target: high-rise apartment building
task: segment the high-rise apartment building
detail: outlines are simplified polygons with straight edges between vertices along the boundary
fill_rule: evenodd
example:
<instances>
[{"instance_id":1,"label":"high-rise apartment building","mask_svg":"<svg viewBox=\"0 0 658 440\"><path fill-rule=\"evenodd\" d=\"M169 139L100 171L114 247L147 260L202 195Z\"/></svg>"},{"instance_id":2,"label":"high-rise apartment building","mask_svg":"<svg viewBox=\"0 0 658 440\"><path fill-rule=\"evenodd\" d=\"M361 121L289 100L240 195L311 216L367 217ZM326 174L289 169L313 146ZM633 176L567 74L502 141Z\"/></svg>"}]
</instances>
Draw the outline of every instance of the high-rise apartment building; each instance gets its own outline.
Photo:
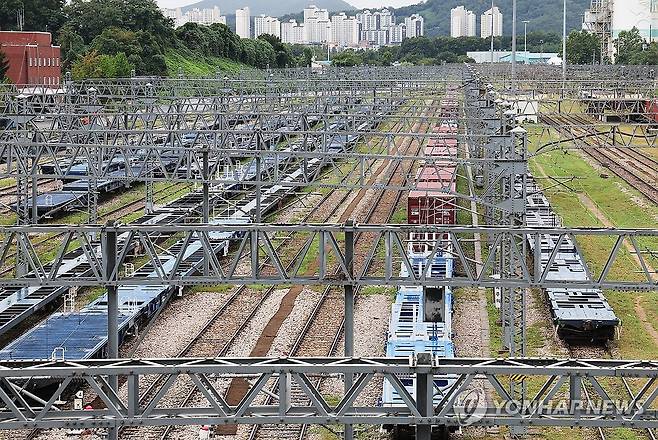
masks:
<instances>
[{"instance_id":1,"label":"high-rise apartment building","mask_svg":"<svg viewBox=\"0 0 658 440\"><path fill-rule=\"evenodd\" d=\"M476 17L474 13L463 6L458 6L458 7L451 9L451 36L456 38L459 37L467 37L476 35Z\"/></svg>"},{"instance_id":2,"label":"high-rise apartment building","mask_svg":"<svg viewBox=\"0 0 658 440\"><path fill-rule=\"evenodd\" d=\"M254 38L264 34L268 34L273 35L280 38L281 34L281 24L278 18L273 17L262 14L254 19Z\"/></svg>"},{"instance_id":3,"label":"high-rise apartment building","mask_svg":"<svg viewBox=\"0 0 658 440\"><path fill-rule=\"evenodd\" d=\"M251 34L251 22L250 11L248 7L244 7L236 10L236 33L239 37L244 38L250 38Z\"/></svg>"},{"instance_id":4,"label":"high-rise apartment building","mask_svg":"<svg viewBox=\"0 0 658 440\"><path fill-rule=\"evenodd\" d=\"M503 15L500 11L498 7L494 7L492 13L492 8L484 12L481 17L481 34L480 34L482 38L487 38L491 37L492 30L492 19L493 21L493 37L503 36Z\"/></svg>"},{"instance_id":5,"label":"high-rise apartment building","mask_svg":"<svg viewBox=\"0 0 658 440\"><path fill-rule=\"evenodd\" d=\"M304 21L305 41L308 43L323 43L329 41L331 38L331 23L329 19L329 15L327 9L321 9L314 5L312 5L304 9Z\"/></svg>"},{"instance_id":6,"label":"high-rise apartment building","mask_svg":"<svg viewBox=\"0 0 658 440\"><path fill-rule=\"evenodd\" d=\"M281 39L283 43L292 44L305 44L304 35L304 25L297 23L297 21L292 18L289 22L281 23Z\"/></svg>"},{"instance_id":7,"label":"high-rise apartment building","mask_svg":"<svg viewBox=\"0 0 658 440\"><path fill-rule=\"evenodd\" d=\"M424 35L424 20L422 16L414 14L405 19L406 37L409 38L419 37Z\"/></svg>"},{"instance_id":8,"label":"high-rise apartment building","mask_svg":"<svg viewBox=\"0 0 658 440\"><path fill-rule=\"evenodd\" d=\"M171 18L174 22L175 27L180 27L187 23L195 23L203 25L211 25L217 23L226 24L226 17L221 15L219 7L201 9L197 8L194 8L182 14L182 10L180 7L175 9L162 9L163 15L168 18Z\"/></svg>"},{"instance_id":9,"label":"high-rise apartment building","mask_svg":"<svg viewBox=\"0 0 658 440\"><path fill-rule=\"evenodd\" d=\"M331 29L332 35L331 42L334 43L340 47L352 47L357 45L359 41L359 27L357 19L353 16L349 17L344 13L331 16Z\"/></svg>"}]
</instances>

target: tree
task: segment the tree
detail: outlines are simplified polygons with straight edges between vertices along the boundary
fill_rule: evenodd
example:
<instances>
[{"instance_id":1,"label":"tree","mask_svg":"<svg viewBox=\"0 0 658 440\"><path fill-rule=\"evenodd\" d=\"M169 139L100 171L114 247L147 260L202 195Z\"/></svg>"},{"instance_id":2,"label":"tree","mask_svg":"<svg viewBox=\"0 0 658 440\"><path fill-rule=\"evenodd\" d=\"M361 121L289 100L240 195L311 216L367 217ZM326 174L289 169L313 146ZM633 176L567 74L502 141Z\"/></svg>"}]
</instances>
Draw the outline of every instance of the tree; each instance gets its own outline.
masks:
<instances>
[{"instance_id":1,"label":"tree","mask_svg":"<svg viewBox=\"0 0 658 440\"><path fill-rule=\"evenodd\" d=\"M640 34L639 30L634 26L630 31L621 31L616 42L617 52L616 61L615 59L616 64L635 64L642 53L644 41Z\"/></svg>"},{"instance_id":2,"label":"tree","mask_svg":"<svg viewBox=\"0 0 658 440\"><path fill-rule=\"evenodd\" d=\"M61 48L61 55L63 67L67 69L84 54L87 48L82 37L69 27L65 25L61 30L58 38Z\"/></svg>"},{"instance_id":3,"label":"tree","mask_svg":"<svg viewBox=\"0 0 658 440\"><path fill-rule=\"evenodd\" d=\"M332 65L340 67L352 67L358 65L363 64L363 58L357 53L353 50L344 50L333 57L332 61Z\"/></svg>"},{"instance_id":4,"label":"tree","mask_svg":"<svg viewBox=\"0 0 658 440\"><path fill-rule=\"evenodd\" d=\"M303 54L304 66L311 66L313 59L314 55L313 50L309 47L305 47L303 51Z\"/></svg>"},{"instance_id":5,"label":"tree","mask_svg":"<svg viewBox=\"0 0 658 440\"><path fill-rule=\"evenodd\" d=\"M130 73L135 67L128 59L124 53L120 53L115 55L110 55L100 54L95 50L91 50L72 65L72 74L74 79L97 78L107 78L128 77Z\"/></svg>"},{"instance_id":6,"label":"tree","mask_svg":"<svg viewBox=\"0 0 658 440\"><path fill-rule=\"evenodd\" d=\"M580 64L580 65L596 63L600 62L601 58L600 41L596 35L583 30L584 31L572 31L568 36L566 45L567 47L567 60L569 64Z\"/></svg>"},{"instance_id":7,"label":"tree","mask_svg":"<svg viewBox=\"0 0 658 440\"><path fill-rule=\"evenodd\" d=\"M98 36L94 38L90 46L100 54L113 56L122 53L126 56L130 63L134 65L137 73L141 75L162 75L166 74L166 66L163 55L155 37L151 33L140 30L136 32L129 30L113 27L106 29Z\"/></svg>"},{"instance_id":8,"label":"tree","mask_svg":"<svg viewBox=\"0 0 658 440\"><path fill-rule=\"evenodd\" d=\"M6 82L8 80L7 73L7 72L9 68L9 61L4 51L0 50L0 83Z\"/></svg>"},{"instance_id":9,"label":"tree","mask_svg":"<svg viewBox=\"0 0 658 440\"><path fill-rule=\"evenodd\" d=\"M258 39L268 42L272 47L275 53L275 65L278 67L283 68L291 66L294 64L292 54L289 46L285 45L281 42L280 38L270 34L263 34L258 37Z\"/></svg>"},{"instance_id":10,"label":"tree","mask_svg":"<svg viewBox=\"0 0 658 440\"><path fill-rule=\"evenodd\" d=\"M66 0L2 0L0 3L0 30L18 30L17 13L20 9L24 14L24 22L23 29L33 31L46 31L57 33L64 23L66 18L63 9Z\"/></svg>"},{"instance_id":11,"label":"tree","mask_svg":"<svg viewBox=\"0 0 658 440\"><path fill-rule=\"evenodd\" d=\"M172 21L164 17L155 0L73 0L64 9L69 18L67 24L73 30L81 36L86 43L90 42L109 28L116 28L129 30L135 32L141 31L152 35L161 52L167 47L173 46L176 40Z\"/></svg>"}]
</instances>

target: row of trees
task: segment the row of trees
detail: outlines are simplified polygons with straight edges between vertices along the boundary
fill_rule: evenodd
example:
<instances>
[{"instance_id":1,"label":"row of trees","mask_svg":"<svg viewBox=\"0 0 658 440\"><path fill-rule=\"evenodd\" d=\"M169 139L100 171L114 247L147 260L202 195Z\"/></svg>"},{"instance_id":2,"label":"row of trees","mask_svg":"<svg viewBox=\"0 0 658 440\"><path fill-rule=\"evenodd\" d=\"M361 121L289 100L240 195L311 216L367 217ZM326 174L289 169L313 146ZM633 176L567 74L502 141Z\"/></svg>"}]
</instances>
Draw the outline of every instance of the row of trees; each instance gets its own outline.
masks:
<instances>
[{"instance_id":1,"label":"row of trees","mask_svg":"<svg viewBox=\"0 0 658 440\"><path fill-rule=\"evenodd\" d=\"M171 19L164 17L155 0L72 0L67 4L62 0L1 0L0 5L0 29L11 28L16 19L16 12L25 4L25 29L46 30L51 31L62 49L62 61L65 69L70 69L75 77L109 77L129 75L133 68L138 75L167 75L166 55L168 51L180 51L203 56L223 57L261 68L295 66L297 61L291 54L291 49L274 36L261 36L258 40L241 39L225 25L200 26L191 22L175 30Z\"/></svg>"},{"instance_id":2,"label":"row of trees","mask_svg":"<svg viewBox=\"0 0 658 440\"><path fill-rule=\"evenodd\" d=\"M647 43L641 35L638 29L635 27L629 31L622 31L614 42L616 52L615 63L623 65L633 64L640 65L654 65L658 64L658 43L654 42ZM592 64L604 62L609 64L610 60L601 58L601 41L596 35L585 31L572 31L567 38L567 61L571 64Z\"/></svg>"}]
</instances>

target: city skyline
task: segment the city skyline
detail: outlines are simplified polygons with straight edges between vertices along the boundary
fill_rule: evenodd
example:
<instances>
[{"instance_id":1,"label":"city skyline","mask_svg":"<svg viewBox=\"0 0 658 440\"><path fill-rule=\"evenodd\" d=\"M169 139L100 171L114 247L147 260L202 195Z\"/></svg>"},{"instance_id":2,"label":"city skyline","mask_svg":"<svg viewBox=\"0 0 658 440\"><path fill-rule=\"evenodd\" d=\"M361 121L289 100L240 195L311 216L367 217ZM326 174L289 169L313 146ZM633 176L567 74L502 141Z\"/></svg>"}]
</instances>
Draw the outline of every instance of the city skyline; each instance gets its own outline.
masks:
<instances>
[{"instance_id":1,"label":"city skyline","mask_svg":"<svg viewBox=\"0 0 658 440\"><path fill-rule=\"evenodd\" d=\"M348 3L357 8L371 8L394 7L400 7L424 2L419 0L346 0ZM163 8L169 8L184 7L195 3L199 0L156 0L158 5ZM221 9L221 0L219 0L219 6ZM311 0L309 4L313 4Z\"/></svg>"}]
</instances>

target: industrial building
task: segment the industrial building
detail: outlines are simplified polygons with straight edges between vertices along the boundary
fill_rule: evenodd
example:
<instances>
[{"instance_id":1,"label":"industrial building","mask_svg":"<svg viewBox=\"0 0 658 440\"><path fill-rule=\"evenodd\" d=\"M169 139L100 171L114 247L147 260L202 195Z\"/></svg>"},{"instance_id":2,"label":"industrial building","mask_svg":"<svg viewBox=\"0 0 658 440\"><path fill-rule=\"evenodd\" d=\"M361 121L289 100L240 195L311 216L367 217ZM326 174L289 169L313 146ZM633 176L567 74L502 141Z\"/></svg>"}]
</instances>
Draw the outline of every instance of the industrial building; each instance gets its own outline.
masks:
<instances>
[{"instance_id":1,"label":"industrial building","mask_svg":"<svg viewBox=\"0 0 658 440\"><path fill-rule=\"evenodd\" d=\"M7 56L9 62L8 77L13 84L38 85L47 88L59 88L61 76L60 55L60 47L52 45L52 35L47 32L28 32L0 31L0 48Z\"/></svg>"},{"instance_id":2,"label":"industrial building","mask_svg":"<svg viewBox=\"0 0 658 440\"><path fill-rule=\"evenodd\" d=\"M586 10L583 20L583 29L596 34L601 40L602 57L614 60L616 49L614 42L622 31L628 31L635 27L639 30L641 36L648 42L654 41L654 38L658 37L658 6L654 0L591 0L590 8Z\"/></svg>"}]
</instances>

